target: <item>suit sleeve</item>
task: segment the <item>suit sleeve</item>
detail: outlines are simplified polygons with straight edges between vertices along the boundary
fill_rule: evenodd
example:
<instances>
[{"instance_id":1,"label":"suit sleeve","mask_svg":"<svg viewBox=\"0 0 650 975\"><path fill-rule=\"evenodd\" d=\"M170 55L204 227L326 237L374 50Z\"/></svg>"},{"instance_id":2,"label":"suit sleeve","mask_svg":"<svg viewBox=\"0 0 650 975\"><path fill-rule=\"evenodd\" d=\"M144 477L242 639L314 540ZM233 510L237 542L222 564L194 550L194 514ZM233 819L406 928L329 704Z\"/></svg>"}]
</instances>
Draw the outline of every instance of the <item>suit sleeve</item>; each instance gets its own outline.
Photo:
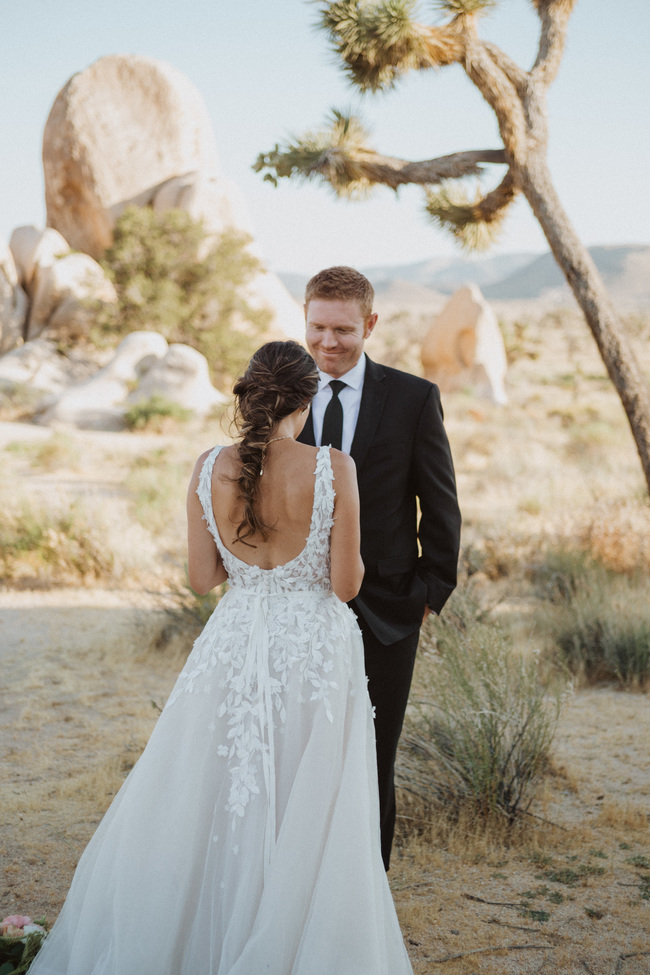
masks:
<instances>
[{"instance_id":1,"label":"suit sleeve","mask_svg":"<svg viewBox=\"0 0 650 975\"><path fill-rule=\"evenodd\" d=\"M461 520L457 497L454 468L449 444L443 421L443 414L438 387L432 384L423 406L418 422L416 445L414 451L414 472L416 492L419 499L421 512L418 535L421 552L417 570L427 587L427 605L438 614L456 586Z\"/></svg>"}]
</instances>

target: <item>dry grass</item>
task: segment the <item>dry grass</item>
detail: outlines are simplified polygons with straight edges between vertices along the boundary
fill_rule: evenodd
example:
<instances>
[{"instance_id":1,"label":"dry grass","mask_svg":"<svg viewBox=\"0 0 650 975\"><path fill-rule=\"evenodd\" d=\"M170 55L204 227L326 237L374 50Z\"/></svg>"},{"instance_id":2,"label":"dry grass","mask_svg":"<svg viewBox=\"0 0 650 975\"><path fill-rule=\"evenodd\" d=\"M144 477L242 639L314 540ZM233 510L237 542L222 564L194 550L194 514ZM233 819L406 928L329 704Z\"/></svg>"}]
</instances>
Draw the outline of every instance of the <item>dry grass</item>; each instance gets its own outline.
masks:
<instances>
[{"instance_id":1,"label":"dry grass","mask_svg":"<svg viewBox=\"0 0 650 975\"><path fill-rule=\"evenodd\" d=\"M173 682L198 626L210 610L185 591L183 494L196 455L216 442L227 442L218 426L189 424L183 432L160 436L67 434L70 452L61 439L46 448L52 432L25 425L0 424L0 443L25 442L44 446L0 455L0 478L16 500L26 498L34 510L54 511L82 497L102 543L117 567L99 588L60 588L61 575L17 577L0 592L0 640L5 691L1 715L3 804L0 825L2 911L56 917L79 856L111 798L148 737ZM645 858L650 858L648 746L650 723L647 695L625 693L608 686L578 690L563 712L545 776L537 784L529 812L518 829L484 828L465 810L453 815L401 795L397 848L389 877L416 975L438 972L489 975L597 975L646 975L648 918ZM510 406L501 409L465 393L443 398L464 516L464 564L483 605L500 618L521 654L541 645L535 610L545 599L532 575L539 554L560 543L615 571L622 587L634 586L635 573L648 571L648 512L638 460L620 404L606 379L586 327L565 314L511 328L514 349L509 379ZM386 359L400 364L403 344L417 369L412 339L428 322L418 318L385 344ZM381 322L368 347L372 356L381 342ZM640 342L638 355L647 370L650 347Z\"/></svg>"}]
</instances>

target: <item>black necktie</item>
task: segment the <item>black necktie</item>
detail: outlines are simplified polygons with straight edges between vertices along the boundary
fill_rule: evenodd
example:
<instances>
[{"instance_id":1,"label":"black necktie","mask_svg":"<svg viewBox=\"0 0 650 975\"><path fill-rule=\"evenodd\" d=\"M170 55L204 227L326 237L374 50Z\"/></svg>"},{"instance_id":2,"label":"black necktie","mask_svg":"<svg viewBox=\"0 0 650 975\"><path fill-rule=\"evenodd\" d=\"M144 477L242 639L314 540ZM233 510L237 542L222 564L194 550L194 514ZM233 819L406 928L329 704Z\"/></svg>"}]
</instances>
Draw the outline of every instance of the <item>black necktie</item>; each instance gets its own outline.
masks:
<instances>
[{"instance_id":1,"label":"black necktie","mask_svg":"<svg viewBox=\"0 0 650 975\"><path fill-rule=\"evenodd\" d=\"M321 445L329 445L340 450L342 446L343 420L343 411L341 403L339 399L339 393L347 384L339 380L332 380L329 384L332 390L332 395L324 414L321 441Z\"/></svg>"}]
</instances>

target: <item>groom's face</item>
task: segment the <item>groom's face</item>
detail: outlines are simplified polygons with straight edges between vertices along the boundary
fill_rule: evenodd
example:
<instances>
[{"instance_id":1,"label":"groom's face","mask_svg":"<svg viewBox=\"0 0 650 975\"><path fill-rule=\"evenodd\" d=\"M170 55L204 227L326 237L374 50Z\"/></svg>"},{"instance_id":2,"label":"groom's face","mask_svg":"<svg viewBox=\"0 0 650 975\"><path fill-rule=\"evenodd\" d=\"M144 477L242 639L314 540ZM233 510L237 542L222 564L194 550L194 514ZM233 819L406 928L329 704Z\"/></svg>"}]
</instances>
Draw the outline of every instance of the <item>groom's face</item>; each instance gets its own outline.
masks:
<instances>
[{"instance_id":1,"label":"groom's face","mask_svg":"<svg viewBox=\"0 0 650 975\"><path fill-rule=\"evenodd\" d=\"M378 315L372 314L365 319L359 302L355 300L331 300L313 298L305 307L306 327L306 343L320 370L335 378L339 378L352 369L361 356L365 340L373 330Z\"/></svg>"}]
</instances>

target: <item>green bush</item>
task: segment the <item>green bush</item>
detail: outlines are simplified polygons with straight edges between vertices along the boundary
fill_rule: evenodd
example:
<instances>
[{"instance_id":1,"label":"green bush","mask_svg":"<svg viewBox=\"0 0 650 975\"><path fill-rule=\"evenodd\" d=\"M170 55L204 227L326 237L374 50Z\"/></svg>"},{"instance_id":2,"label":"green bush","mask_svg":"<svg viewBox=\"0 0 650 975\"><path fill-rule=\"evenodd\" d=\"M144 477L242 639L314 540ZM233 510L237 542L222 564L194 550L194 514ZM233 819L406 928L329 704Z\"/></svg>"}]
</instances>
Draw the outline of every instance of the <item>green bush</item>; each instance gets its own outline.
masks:
<instances>
[{"instance_id":1,"label":"green bush","mask_svg":"<svg viewBox=\"0 0 650 975\"><path fill-rule=\"evenodd\" d=\"M503 819L510 825L530 806L535 782L544 768L557 725L562 702L560 689L549 690L540 683L536 656L524 660L514 652L504 630L480 608L468 589L453 596L442 617L424 628L421 651L424 656L421 694L410 708L398 771L398 785L425 801L444 806L449 814L468 809L485 823Z\"/></svg>"},{"instance_id":2,"label":"green bush","mask_svg":"<svg viewBox=\"0 0 650 975\"><path fill-rule=\"evenodd\" d=\"M629 576L618 574L604 567L579 551L556 550L549 553L532 574L540 595L546 599L538 614L538 625L547 640L547 654L587 684L616 682L628 689L643 689L650 681L650 583L646 575Z\"/></svg>"},{"instance_id":3,"label":"green bush","mask_svg":"<svg viewBox=\"0 0 650 975\"><path fill-rule=\"evenodd\" d=\"M170 419L179 422L185 422L191 418L193 412L158 394L155 394L148 399L139 401L131 406L124 416L127 427L133 430L141 430L147 428L157 428L163 420Z\"/></svg>"},{"instance_id":4,"label":"green bush","mask_svg":"<svg viewBox=\"0 0 650 975\"><path fill-rule=\"evenodd\" d=\"M232 230L225 231L210 247L201 221L194 221L185 211L174 209L156 213L151 207L127 207L115 224L113 244L105 253L102 263L117 292L118 304L101 306L96 309L97 326L91 338L120 338L134 330L149 329L160 332L168 341L189 344L208 358L214 383L229 383L239 372L259 343L260 335L270 322L270 312L252 307L246 293L251 279L261 268L260 262L246 248L251 239L245 234Z\"/></svg>"},{"instance_id":5,"label":"green bush","mask_svg":"<svg viewBox=\"0 0 650 975\"><path fill-rule=\"evenodd\" d=\"M59 582L71 579L101 579L111 575L114 565L114 558L106 549L105 542L73 504L66 511L36 510L26 504L18 511L5 510L0 520L0 564L6 579L35 575L41 580L48 578Z\"/></svg>"}]
</instances>

